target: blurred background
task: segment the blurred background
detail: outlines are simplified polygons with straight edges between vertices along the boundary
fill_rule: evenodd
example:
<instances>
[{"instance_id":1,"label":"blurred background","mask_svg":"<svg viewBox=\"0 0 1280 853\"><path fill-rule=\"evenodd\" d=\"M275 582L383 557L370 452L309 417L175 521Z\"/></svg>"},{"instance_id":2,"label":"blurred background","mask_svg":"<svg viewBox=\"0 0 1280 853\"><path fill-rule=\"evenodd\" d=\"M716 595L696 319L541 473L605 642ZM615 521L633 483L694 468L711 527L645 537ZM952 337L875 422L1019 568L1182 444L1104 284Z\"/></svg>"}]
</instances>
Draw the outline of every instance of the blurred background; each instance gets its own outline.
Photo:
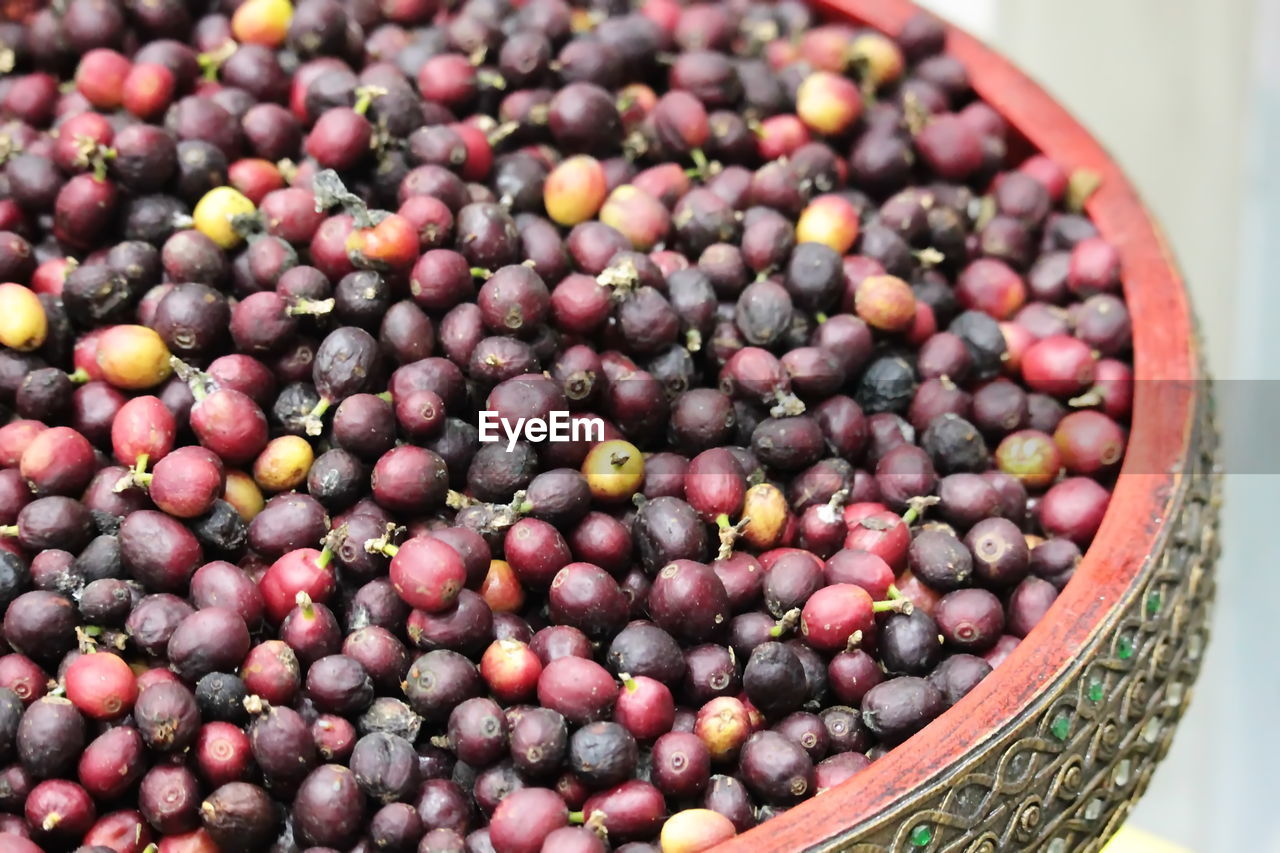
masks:
<instances>
[{"instance_id":1,"label":"blurred background","mask_svg":"<svg viewBox=\"0 0 1280 853\"><path fill-rule=\"evenodd\" d=\"M1215 629L1192 703L1169 755L1131 819L1133 824L1195 851L1280 851L1280 824L1270 819L1280 767L1280 730L1272 723L1280 704L1280 657L1274 647L1280 591L1280 543L1274 521L1280 495L1280 229L1280 0L1072 0L1068 2L1027 2L1023 0L924 0L923 4L981 38L1013 60L1070 109L1118 159L1163 227L1192 292L1216 385L1220 426L1224 432L1226 495Z\"/></svg>"}]
</instances>

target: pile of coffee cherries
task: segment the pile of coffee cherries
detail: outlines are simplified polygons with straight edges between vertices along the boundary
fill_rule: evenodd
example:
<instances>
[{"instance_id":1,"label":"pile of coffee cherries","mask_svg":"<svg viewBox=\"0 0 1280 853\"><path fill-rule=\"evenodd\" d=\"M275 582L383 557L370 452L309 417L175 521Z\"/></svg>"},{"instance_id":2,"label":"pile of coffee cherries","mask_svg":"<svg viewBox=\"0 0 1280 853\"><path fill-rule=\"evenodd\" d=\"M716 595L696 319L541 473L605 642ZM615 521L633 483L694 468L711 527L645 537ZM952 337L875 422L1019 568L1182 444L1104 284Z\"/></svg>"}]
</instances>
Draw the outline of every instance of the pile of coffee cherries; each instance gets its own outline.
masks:
<instances>
[{"instance_id":1,"label":"pile of coffee cherries","mask_svg":"<svg viewBox=\"0 0 1280 853\"><path fill-rule=\"evenodd\" d=\"M1092 179L1032 153L973 91L937 20L918 15L894 38L847 23L823 23L799 0L456 0L59 0L0 30L0 506L0 846L4 851L625 853L701 851L847 781L959 701L1045 619L1100 525L1126 444L1133 381L1119 255L1080 211Z\"/></svg>"}]
</instances>

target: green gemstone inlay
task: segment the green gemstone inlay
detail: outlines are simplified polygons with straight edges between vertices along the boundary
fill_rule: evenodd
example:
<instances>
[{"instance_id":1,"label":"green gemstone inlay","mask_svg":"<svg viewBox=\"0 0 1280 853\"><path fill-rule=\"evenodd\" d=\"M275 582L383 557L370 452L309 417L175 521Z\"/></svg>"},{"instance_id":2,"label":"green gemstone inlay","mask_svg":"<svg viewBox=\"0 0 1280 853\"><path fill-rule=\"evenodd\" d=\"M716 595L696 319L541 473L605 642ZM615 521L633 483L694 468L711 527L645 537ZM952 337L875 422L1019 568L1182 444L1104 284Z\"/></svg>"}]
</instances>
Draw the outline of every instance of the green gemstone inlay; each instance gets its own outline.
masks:
<instances>
[{"instance_id":1,"label":"green gemstone inlay","mask_svg":"<svg viewBox=\"0 0 1280 853\"><path fill-rule=\"evenodd\" d=\"M1117 646L1117 655L1122 660L1128 660L1134 655L1134 647L1133 642L1128 636L1122 636L1119 640Z\"/></svg>"},{"instance_id":2,"label":"green gemstone inlay","mask_svg":"<svg viewBox=\"0 0 1280 853\"><path fill-rule=\"evenodd\" d=\"M1148 596L1146 603L1146 610L1149 615L1154 615L1158 613L1161 607L1162 603L1161 595L1159 591L1152 591Z\"/></svg>"},{"instance_id":3,"label":"green gemstone inlay","mask_svg":"<svg viewBox=\"0 0 1280 853\"><path fill-rule=\"evenodd\" d=\"M1094 681L1089 685L1087 694L1089 699L1093 702L1100 702L1103 698L1104 694L1102 682Z\"/></svg>"},{"instance_id":4,"label":"green gemstone inlay","mask_svg":"<svg viewBox=\"0 0 1280 853\"><path fill-rule=\"evenodd\" d=\"M1065 740L1070 732L1070 718L1064 714L1057 717L1051 725L1050 730L1055 737L1060 740Z\"/></svg>"},{"instance_id":5,"label":"green gemstone inlay","mask_svg":"<svg viewBox=\"0 0 1280 853\"><path fill-rule=\"evenodd\" d=\"M910 843L916 847L922 847L926 846L932 841L933 835L932 829L927 825L922 824L913 828L910 834Z\"/></svg>"}]
</instances>

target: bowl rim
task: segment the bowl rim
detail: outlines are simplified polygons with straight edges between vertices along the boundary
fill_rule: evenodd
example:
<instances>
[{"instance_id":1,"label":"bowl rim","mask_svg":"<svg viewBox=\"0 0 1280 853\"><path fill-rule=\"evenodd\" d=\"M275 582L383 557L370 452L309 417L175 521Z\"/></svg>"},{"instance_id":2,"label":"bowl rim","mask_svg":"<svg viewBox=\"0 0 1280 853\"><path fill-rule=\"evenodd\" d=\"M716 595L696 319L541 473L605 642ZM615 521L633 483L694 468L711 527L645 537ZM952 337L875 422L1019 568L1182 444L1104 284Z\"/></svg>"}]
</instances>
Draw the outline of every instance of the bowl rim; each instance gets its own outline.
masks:
<instances>
[{"instance_id":1,"label":"bowl rim","mask_svg":"<svg viewBox=\"0 0 1280 853\"><path fill-rule=\"evenodd\" d=\"M714 848L719 853L757 853L761 850L800 850L831 838L926 795L978 746L1012 725L1066 673L1143 576L1167 534L1185 486L1184 468L1193 446L1202 370L1188 297L1166 240L1116 162L1068 111L1012 63L963 30L947 24L947 52L966 65L974 90L1008 122L1011 129L1067 170L1091 169L1102 181L1084 208L1102 235L1118 249L1122 263L1124 296L1133 320L1135 391L1129 447L1102 525L1069 583L1045 618L992 674L956 705L852 779ZM826 19L865 25L894 36L920 8L907 0L809 0Z\"/></svg>"}]
</instances>

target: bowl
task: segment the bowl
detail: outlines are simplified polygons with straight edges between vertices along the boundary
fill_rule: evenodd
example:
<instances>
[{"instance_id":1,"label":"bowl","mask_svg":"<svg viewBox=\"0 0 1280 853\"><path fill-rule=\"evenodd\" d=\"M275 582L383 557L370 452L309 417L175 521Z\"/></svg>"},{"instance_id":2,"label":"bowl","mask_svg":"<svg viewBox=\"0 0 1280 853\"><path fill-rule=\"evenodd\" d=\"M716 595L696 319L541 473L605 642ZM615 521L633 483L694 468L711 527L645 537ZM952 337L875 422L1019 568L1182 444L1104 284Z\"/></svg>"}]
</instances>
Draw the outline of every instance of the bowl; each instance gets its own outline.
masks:
<instances>
[{"instance_id":1,"label":"bowl","mask_svg":"<svg viewBox=\"0 0 1280 853\"><path fill-rule=\"evenodd\" d=\"M1010 157L1041 151L1069 170L1088 169L1102 179L1085 210L1122 257L1125 297L1134 322L1135 396L1129 447L1104 523L1074 575L1045 618L988 678L934 722L851 779L716 848L723 853L770 851L962 851L968 853L1031 849L1055 853L1098 850L1117 829L1148 784L1190 699L1209 633L1220 500L1211 396L1186 291L1163 236L1115 162L1068 112L1010 62L959 29L948 30L948 50L966 65L976 92L1006 118L1011 130ZM919 8L904 0L815 0L823 15L894 34Z\"/></svg>"}]
</instances>

